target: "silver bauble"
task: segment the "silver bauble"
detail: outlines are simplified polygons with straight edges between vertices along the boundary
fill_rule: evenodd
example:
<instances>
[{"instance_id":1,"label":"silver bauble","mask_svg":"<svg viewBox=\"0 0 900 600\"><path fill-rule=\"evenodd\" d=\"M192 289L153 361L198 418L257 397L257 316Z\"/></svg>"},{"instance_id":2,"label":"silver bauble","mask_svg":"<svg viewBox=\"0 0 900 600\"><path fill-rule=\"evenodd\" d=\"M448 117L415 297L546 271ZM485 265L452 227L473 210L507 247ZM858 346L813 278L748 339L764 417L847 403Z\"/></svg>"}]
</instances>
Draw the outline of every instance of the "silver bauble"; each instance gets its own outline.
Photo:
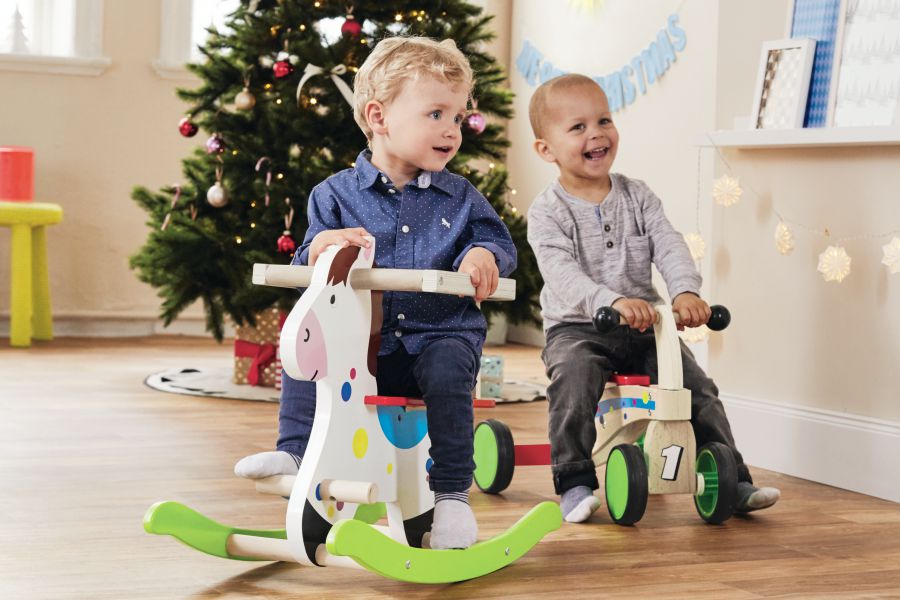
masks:
<instances>
[{"instance_id":1,"label":"silver bauble","mask_svg":"<svg viewBox=\"0 0 900 600\"><path fill-rule=\"evenodd\" d=\"M227 205L229 201L227 193L224 187L217 181L213 186L210 187L207 193L207 200L209 204L215 208L221 208Z\"/></svg>"},{"instance_id":2,"label":"silver bauble","mask_svg":"<svg viewBox=\"0 0 900 600\"><path fill-rule=\"evenodd\" d=\"M249 89L245 87L242 91L237 94L234 101L235 107L239 110L246 111L250 110L255 106L256 100L255 96L251 93Z\"/></svg>"}]
</instances>

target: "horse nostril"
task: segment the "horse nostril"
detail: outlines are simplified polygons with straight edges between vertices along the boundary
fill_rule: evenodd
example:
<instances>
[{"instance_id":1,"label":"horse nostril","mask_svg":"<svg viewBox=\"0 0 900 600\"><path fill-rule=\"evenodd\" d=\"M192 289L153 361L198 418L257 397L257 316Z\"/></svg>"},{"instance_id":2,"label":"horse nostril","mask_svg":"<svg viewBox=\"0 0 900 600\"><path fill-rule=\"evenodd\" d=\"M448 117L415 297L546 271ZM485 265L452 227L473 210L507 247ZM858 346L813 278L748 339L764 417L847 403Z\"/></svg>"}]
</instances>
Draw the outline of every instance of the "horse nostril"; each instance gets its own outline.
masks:
<instances>
[{"instance_id":1,"label":"horse nostril","mask_svg":"<svg viewBox=\"0 0 900 600\"><path fill-rule=\"evenodd\" d=\"M307 342L308 342L310 338L310 331L307 327L305 330L306 334L306 336L304 340L302 341Z\"/></svg>"}]
</instances>

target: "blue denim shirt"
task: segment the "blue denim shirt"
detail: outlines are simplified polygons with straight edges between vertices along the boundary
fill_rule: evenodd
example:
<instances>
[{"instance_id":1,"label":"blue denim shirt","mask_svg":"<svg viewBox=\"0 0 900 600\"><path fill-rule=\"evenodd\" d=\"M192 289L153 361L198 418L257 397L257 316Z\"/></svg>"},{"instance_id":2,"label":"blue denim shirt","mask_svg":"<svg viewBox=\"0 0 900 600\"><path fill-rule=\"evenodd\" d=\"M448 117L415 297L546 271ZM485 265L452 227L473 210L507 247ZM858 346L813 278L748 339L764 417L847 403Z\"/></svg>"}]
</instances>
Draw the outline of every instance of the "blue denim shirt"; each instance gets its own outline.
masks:
<instances>
[{"instance_id":1,"label":"blue denim shirt","mask_svg":"<svg viewBox=\"0 0 900 600\"><path fill-rule=\"evenodd\" d=\"M309 247L315 235L324 230L363 227L376 239L375 266L383 268L426 269L456 271L468 251L477 245L494 253L501 276L507 276L515 269L517 257L516 249L506 226L486 199L469 181L444 169L440 172L423 172L400 190L370 162L371 153L365 149L356 159L355 167L339 172L316 186L310 194L308 212L309 228L293 260L293 264L308 264ZM399 292L385 292L383 302L383 322L380 355L391 354L402 345L409 354L419 354L429 341L450 335L464 339L480 354L486 332L486 322L473 298L442 294Z\"/></svg>"}]
</instances>

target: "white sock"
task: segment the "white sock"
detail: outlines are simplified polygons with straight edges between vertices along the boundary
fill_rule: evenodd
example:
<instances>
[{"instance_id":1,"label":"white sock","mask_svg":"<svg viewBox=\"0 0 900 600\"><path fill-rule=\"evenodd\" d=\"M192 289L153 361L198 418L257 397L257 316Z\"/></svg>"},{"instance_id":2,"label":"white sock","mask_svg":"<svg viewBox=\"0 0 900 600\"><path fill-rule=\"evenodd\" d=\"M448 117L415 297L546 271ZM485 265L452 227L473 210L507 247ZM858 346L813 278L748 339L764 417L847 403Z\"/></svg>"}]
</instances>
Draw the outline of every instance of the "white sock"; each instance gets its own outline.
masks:
<instances>
[{"instance_id":1,"label":"white sock","mask_svg":"<svg viewBox=\"0 0 900 600\"><path fill-rule=\"evenodd\" d=\"M284 451L267 451L245 457L238 461L233 469L236 476L252 479L259 479L275 475L297 475L301 459L295 455Z\"/></svg>"},{"instance_id":2,"label":"white sock","mask_svg":"<svg viewBox=\"0 0 900 600\"><path fill-rule=\"evenodd\" d=\"M435 549L463 549L469 547L477 541L478 529L474 514L468 503L468 492L450 493L436 493L434 515L430 539L430 548Z\"/></svg>"},{"instance_id":3,"label":"white sock","mask_svg":"<svg viewBox=\"0 0 900 600\"><path fill-rule=\"evenodd\" d=\"M586 486L577 486L564 492L561 498L560 505L565 521L575 523L586 521L600 506L600 500L595 496L590 488Z\"/></svg>"},{"instance_id":4,"label":"white sock","mask_svg":"<svg viewBox=\"0 0 900 600\"><path fill-rule=\"evenodd\" d=\"M750 512L770 507L776 503L780 498L780 490L776 488L770 487L757 488L748 482L740 482L738 485L738 499L737 512Z\"/></svg>"}]
</instances>

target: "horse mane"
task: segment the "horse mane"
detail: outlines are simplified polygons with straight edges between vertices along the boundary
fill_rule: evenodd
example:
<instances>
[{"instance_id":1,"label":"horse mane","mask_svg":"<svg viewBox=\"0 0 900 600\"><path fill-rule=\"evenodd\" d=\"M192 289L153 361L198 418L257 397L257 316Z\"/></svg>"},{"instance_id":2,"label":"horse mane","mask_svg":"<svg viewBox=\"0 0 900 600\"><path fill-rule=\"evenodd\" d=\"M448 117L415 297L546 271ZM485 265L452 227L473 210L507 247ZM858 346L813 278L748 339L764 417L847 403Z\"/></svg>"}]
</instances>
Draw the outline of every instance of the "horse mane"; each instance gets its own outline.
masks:
<instances>
[{"instance_id":1,"label":"horse mane","mask_svg":"<svg viewBox=\"0 0 900 600\"><path fill-rule=\"evenodd\" d=\"M381 341L381 328L383 321L382 303L383 293L371 291L371 324L367 357L367 368L372 376L377 376L377 359ZM327 279L329 285L348 284L350 271L359 254L360 248L356 246L349 246L339 250L330 267Z\"/></svg>"}]
</instances>

